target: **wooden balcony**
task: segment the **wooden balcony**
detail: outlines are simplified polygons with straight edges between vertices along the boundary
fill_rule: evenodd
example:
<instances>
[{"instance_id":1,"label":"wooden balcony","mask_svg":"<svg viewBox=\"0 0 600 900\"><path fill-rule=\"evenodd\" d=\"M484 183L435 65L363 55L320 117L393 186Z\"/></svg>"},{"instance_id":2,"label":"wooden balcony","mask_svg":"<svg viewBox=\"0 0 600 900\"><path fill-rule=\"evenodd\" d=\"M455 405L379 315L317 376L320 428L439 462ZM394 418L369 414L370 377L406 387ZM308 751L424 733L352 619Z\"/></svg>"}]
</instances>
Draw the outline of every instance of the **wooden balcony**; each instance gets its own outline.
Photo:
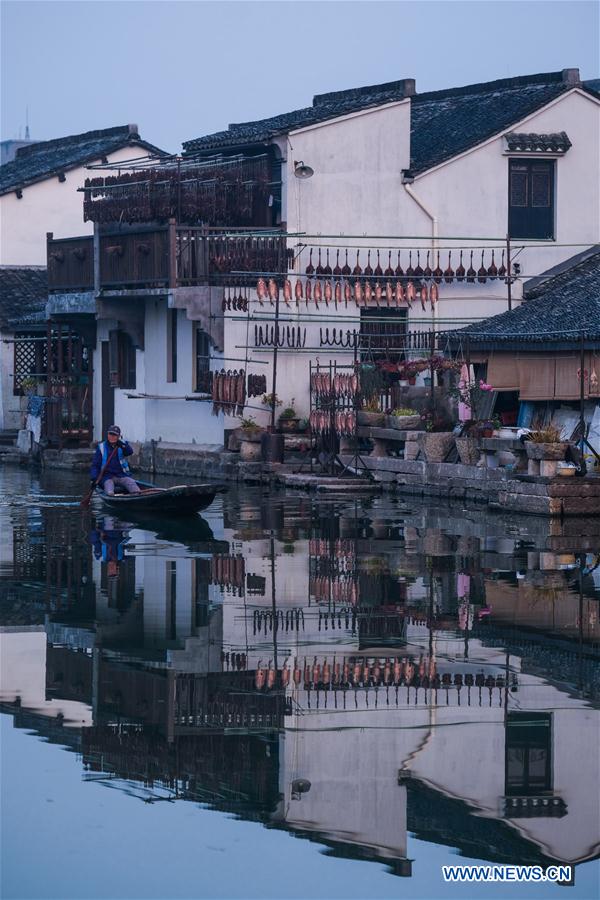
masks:
<instances>
[{"instance_id":1,"label":"wooden balcony","mask_svg":"<svg viewBox=\"0 0 600 900\"><path fill-rule=\"evenodd\" d=\"M65 239L54 239L51 231L47 236L47 267L49 292L74 291L88 291L93 289L94 283L94 262L93 239L91 235Z\"/></svg>"},{"instance_id":2,"label":"wooden balcony","mask_svg":"<svg viewBox=\"0 0 600 900\"><path fill-rule=\"evenodd\" d=\"M49 233L47 245L48 282L50 292L103 291L163 289L186 286L227 284L241 286L255 284L257 272L287 272L289 258L285 235L270 229L259 235L256 229L235 229L224 234L221 229L179 226L172 222L168 225L99 233L98 238L84 237L56 240ZM98 284L94 285L94 270L97 274ZM99 258L94 261L94 249Z\"/></svg>"}]
</instances>

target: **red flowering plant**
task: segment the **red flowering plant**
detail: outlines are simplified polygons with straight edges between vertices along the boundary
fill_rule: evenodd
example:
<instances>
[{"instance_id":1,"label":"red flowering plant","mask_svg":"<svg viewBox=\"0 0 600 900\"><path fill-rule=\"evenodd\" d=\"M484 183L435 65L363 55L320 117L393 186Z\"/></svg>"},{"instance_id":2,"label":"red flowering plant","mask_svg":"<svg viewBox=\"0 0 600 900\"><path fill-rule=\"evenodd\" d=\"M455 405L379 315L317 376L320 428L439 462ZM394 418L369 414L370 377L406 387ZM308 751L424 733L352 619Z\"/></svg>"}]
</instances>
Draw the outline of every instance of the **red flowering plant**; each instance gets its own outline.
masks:
<instances>
[{"instance_id":1,"label":"red flowering plant","mask_svg":"<svg viewBox=\"0 0 600 900\"><path fill-rule=\"evenodd\" d=\"M488 394L494 390L493 386L487 383L482 379L466 382L460 382L457 386L450 388L449 394L459 402L464 404L470 411L470 418L471 426L477 426L492 429L498 425L497 420L483 419L483 411L488 400Z\"/></svg>"}]
</instances>

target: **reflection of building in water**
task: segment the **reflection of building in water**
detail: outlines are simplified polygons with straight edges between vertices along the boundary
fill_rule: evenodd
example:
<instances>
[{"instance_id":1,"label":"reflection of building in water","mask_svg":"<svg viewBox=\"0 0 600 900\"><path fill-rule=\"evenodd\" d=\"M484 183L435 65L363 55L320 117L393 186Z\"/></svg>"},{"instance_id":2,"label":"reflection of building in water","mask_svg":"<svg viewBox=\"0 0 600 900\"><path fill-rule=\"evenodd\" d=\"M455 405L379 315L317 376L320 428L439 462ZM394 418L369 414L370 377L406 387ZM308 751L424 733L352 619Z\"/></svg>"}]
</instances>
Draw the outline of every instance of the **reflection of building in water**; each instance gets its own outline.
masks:
<instances>
[{"instance_id":1,"label":"reflection of building in water","mask_svg":"<svg viewBox=\"0 0 600 900\"><path fill-rule=\"evenodd\" d=\"M225 542L194 545L139 528L99 525L99 545L82 540L90 567L93 603L75 591L69 605L51 607L46 631L8 633L9 661L19 656L2 699L11 704L20 697L20 722L29 709L68 724L85 723L81 750L90 777L114 776L143 786L146 799L181 797L211 804L327 844L335 854L381 860L398 874L410 875L410 834L455 847L473 857L508 862L581 861L598 854L599 808L591 786L598 784L598 711L591 706L600 686L592 644L599 639L589 572L583 580L583 601L578 590L578 570L550 569L550 558L533 558L527 535L509 537L501 520L429 522L423 512L400 514L393 506L370 519L350 506L287 499L263 505L247 502L226 515ZM118 592L109 591L108 561L118 562ZM63 555L71 553L76 538L62 531Z\"/></svg>"}]
</instances>

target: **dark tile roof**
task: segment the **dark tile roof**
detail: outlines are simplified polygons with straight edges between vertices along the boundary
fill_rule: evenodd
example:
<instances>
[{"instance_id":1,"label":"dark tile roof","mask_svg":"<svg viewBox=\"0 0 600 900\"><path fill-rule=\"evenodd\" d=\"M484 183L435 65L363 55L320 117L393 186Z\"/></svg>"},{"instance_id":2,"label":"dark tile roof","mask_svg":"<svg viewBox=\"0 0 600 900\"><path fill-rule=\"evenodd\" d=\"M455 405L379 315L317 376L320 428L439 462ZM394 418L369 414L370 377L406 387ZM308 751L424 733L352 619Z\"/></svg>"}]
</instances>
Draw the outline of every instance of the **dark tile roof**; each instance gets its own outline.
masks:
<instances>
[{"instance_id":1,"label":"dark tile roof","mask_svg":"<svg viewBox=\"0 0 600 900\"><path fill-rule=\"evenodd\" d=\"M600 78L596 79L592 79L584 81L583 84L584 88L588 90L588 91L592 91L600 95Z\"/></svg>"},{"instance_id":2,"label":"dark tile roof","mask_svg":"<svg viewBox=\"0 0 600 900\"><path fill-rule=\"evenodd\" d=\"M183 143L185 153L217 151L237 148L266 141L278 134L353 112L411 96L411 170L418 174L472 147L518 122L574 86L580 86L577 70L567 69L557 72L517 77L463 87L414 95L414 82L409 79L351 90L319 95L314 98L312 106L265 119L232 125L226 130Z\"/></svg>"},{"instance_id":3,"label":"dark tile roof","mask_svg":"<svg viewBox=\"0 0 600 900\"><path fill-rule=\"evenodd\" d=\"M31 144L18 149L14 160L0 167L0 194L4 194L60 173L67 170L101 158L123 147L130 146L138 146L143 152L164 153L157 148L141 139L136 126L125 125Z\"/></svg>"},{"instance_id":4,"label":"dark tile roof","mask_svg":"<svg viewBox=\"0 0 600 900\"><path fill-rule=\"evenodd\" d=\"M511 132L505 135L508 150L513 151L566 153L572 144L565 131L557 133L525 133Z\"/></svg>"},{"instance_id":5,"label":"dark tile roof","mask_svg":"<svg viewBox=\"0 0 600 900\"><path fill-rule=\"evenodd\" d=\"M45 307L48 295L46 267L10 266L0 266L0 328L5 329L27 324L38 324L45 321Z\"/></svg>"},{"instance_id":6,"label":"dark tile roof","mask_svg":"<svg viewBox=\"0 0 600 900\"><path fill-rule=\"evenodd\" d=\"M582 334L588 340L600 343L600 245L596 245L556 267L524 286L524 301L519 307L458 330L448 333L449 340L454 343L461 341L468 335L471 344L475 343L479 346L499 346L526 339L527 343L566 343L579 340Z\"/></svg>"},{"instance_id":7,"label":"dark tile roof","mask_svg":"<svg viewBox=\"0 0 600 900\"><path fill-rule=\"evenodd\" d=\"M216 150L263 142L276 135L323 121L366 108L404 99L414 91L414 82L411 78L388 83L360 88L317 95L312 99L314 105L261 120L232 124L226 130L183 143L184 152L189 153L208 150Z\"/></svg>"}]
</instances>

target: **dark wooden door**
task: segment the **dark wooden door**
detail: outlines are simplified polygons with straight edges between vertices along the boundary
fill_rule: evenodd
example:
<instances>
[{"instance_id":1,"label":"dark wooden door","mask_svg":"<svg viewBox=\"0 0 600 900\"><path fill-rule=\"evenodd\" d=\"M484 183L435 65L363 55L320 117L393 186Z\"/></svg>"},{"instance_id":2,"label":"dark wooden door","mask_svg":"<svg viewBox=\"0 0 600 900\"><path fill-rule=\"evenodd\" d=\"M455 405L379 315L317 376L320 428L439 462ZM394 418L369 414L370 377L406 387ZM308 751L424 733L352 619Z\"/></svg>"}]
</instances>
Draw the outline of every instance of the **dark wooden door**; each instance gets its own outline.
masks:
<instances>
[{"instance_id":1,"label":"dark wooden door","mask_svg":"<svg viewBox=\"0 0 600 900\"><path fill-rule=\"evenodd\" d=\"M114 424L114 389L110 383L110 365L109 342L104 340L102 343L101 361L102 371L101 377L102 393L102 436L106 435L107 430L110 425Z\"/></svg>"}]
</instances>

